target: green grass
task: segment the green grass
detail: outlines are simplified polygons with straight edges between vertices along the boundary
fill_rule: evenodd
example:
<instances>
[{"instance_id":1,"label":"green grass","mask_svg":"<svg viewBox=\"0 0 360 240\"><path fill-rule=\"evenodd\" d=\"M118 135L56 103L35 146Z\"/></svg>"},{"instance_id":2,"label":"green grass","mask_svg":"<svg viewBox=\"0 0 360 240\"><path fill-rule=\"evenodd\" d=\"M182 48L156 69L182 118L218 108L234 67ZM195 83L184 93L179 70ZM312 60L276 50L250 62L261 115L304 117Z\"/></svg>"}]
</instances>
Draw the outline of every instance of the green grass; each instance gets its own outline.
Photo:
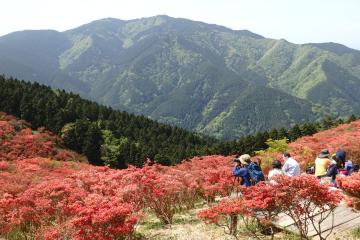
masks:
<instances>
[{"instance_id":1,"label":"green grass","mask_svg":"<svg viewBox=\"0 0 360 240\"><path fill-rule=\"evenodd\" d=\"M357 227L357 228L352 231L352 235L357 239L360 239L360 226Z\"/></svg>"},{"instance_id":2,"label":"green grass","mask_svg":"<svg viewBox=\"0 0 360 240\"><path fill-rule=\"evenodd\" d=\"M283 240L299 240L304 239L300 237L300 235L293 233L285 233L282 237Z\"/></svg>"}]
</instances>

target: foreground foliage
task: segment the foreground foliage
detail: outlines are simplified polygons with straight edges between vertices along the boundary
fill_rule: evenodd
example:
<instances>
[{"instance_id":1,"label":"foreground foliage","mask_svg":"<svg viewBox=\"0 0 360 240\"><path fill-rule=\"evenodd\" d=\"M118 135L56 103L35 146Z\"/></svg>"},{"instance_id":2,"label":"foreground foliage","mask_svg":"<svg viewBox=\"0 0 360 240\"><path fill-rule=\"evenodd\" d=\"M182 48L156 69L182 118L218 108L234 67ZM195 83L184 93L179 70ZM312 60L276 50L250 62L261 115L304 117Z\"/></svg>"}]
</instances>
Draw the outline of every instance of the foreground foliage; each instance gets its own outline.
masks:
<instances>
[{"instance_id":1,"label":"foreground foliage","mask_svg":"<svg viewBox=\"0 0 360 240\"><path fill-rule=\"evenodd\" d=\"M357 210L360 210L360 173L355 173L348 177L343 177L337 178L337 181L339 185L339 187L343 189L347 195L347 198L346 198L348 205L352 207Z\"/></svg>"},{"instance_id":2,"label":"foreground foliage","mask_svg":"<svg viewBox=\"0 0 360 240\"><path fill-rule=\"evenodd\" d=\"M277 178L276 184L269 184L261 183L251 187L243 189L241 197L225 200L214 206L199 213L199 216L207 222L216 224L225 227L227 233L232 235L237 238L242 235L248 235L260 240L259 229L268 229L267 233L274 235L274 230L271 223L282 213L290 217L294 222L300 234L300 236L307 239L307 234L310 225L312 225L320 239L326 239L330 233L325 236L322 233L321 224L327 217L333 217L332 213L341 200L341 193L338 191L329 191L328 186L320 184L318 180L312 176L308 176L290 177L285 176ZM239 233L237 228L239 217L244 227ZM318 220L314 218L315 212L324 212Z\"/></svg>"},{"instance_id":3,"label":"foreground foliage","mask_svg":"<svg viewBox=\"0 0 360 240\"><path fill-rule=\"evenodd\" d=\"M321 218L331 217L331 212L341 199L339 192L329 192L326 185L321 185L313 176L303 176L295 178L280 177L273 186L262 183L249 188L242 188L235 184L231 171L234 157L213 156L195 157L175 166L164 166L150 162L142 168L131 166L123 170L115 170L108 167L97 167L84 163L84 158L72 152L61 148L61 141L54 135L42 129L31 131L26 123L2 113L0 123L0 235L10 239L134 239L137 222L150 210L165 225L173 224L174 217L177 213L193 209L196 203L203 201L211 207L202 211L199 216L206 221L226 227L228 233L234 236L248 235L259 238L259 232L275 233L270 222L282 213L286 214L296 222L301 235L306 236L309 225L313 225L321 238L327 238L322 233L319 223L312 218L312 212L327 210L329 214ZM351 197L353 206L358 206L358 174L345 179L339 179L340 185ZM242 197L222 201L216 205L216 198L229 196L234 192L242 192ZM242 222L246 228L239 230L237 222Z\"/></svg>"}]
</instances>

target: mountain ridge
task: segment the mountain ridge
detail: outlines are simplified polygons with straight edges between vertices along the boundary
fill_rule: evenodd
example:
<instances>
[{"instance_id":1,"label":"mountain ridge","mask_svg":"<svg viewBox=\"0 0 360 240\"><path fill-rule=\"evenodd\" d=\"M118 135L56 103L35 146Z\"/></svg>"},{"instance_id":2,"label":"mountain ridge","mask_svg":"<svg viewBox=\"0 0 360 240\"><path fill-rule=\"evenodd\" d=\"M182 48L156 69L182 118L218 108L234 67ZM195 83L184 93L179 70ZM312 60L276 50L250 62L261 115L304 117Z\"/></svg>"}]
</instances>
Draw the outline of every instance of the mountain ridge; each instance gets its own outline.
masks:
<instances>
[{"instance_id":1,"label":"mountain ridge","mask_svg":"<svg viewBox=\"0 0 360 240\"><path fill-rule=\"evenodd\" d=\"M285 127L298 123L317 119L325 114L343 117L352 114L360 114L359 98L356 93L360 86L360 51L335 43L323 43L293 44L283 39L279 40L269 39L246 30L234 30L222 26L163 15L153 17L130 20L108 18L97 20L63 32L53 32L58 38L47 43L38 51L20 51L23 45L14 45L11 51L8 47L7 35L0 38L0 54L4 57L0 61L0 72L20 78L39 82L78 93L87 98L118 109L144 115L151 118L226 139L232 139L244 134L253 133L275 127L280 122ZM248 89L256 89L268 99L258 100L263 103L267 113L263 116L257 115L256 109L258 92ZM35 39L14 34L31 46L35 44ZM55 55L47 54L41 56L34 54L48 51L53 43ZM288 106L280 105L277 99L280 94ZM273 116L281 116L280 121L275 121ZM45 67L46 63L50 63L51 67Z\"/></svg>"}]
</instances>

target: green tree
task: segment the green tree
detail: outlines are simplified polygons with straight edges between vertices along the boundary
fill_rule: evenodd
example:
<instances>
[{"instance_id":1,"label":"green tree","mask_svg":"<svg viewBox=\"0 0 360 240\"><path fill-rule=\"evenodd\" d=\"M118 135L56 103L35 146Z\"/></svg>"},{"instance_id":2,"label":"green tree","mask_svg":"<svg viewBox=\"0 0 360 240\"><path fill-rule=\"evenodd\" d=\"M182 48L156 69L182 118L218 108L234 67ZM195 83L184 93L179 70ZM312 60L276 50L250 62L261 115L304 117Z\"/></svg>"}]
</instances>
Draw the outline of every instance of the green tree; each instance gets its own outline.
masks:
<instances>
[{"instance_id":1,"label":"green tree","mask_svg":"<svg viewBox=\"0 0 360 240\"><path fill-rule=\"evenodd\" d=\"M276 128L272 128L274 129L271 129L269 133L269 137L272 139L278 139L279 135L279 133L277 129Z\"/></svg>"},{"instance_id":2,"label":"green tree","mask_svg":"<svg viewBox=\"0 0 360 240\"><path fill-rule=\"evenodd\" d=\"M290 141L293 141L302 136L302 133L300 128L298 124L296 124L290 129L289 133L289 137Z\"/></svg>"},{"instance_id":3,"label":"green tree","mask_svg":"<svg viewBox=\"0 0 360 240\"><path fill-rule=\"evenodd\" d=\"M329 129L330 128L334 126L335 125L335 121L334 120L331 116L327 115L329 116L325 116L321 121L321 125L323 130Z\"/></svg>"},{"instance_id":4,"label":"green tree","mask_svg":"<svg viewBox=\"0 0 360 240\"><path fill-rule=\"evenodd\" d=\"M162 165L169 166L172 164L172 163L169 157L163 154L159 153L155 155L155 162Z\"/></svg>"},{"instance_id":5,"label":"green tree","mask_svg":"<svg viewBox=\"0 0 360 240\"><path fill-rule=\"evenodd\" d=\"M350 123L350 122L358 120L357 119L357 117L353 114L352 113L346 121L346 123Z\"/></svg>"},{"instance_id":6,"label":"green tree","mask_svg":"<svg viewBox=\"0 0 360 240\"><path fill-rule=\"evenodd\" d=\"M96 124L92 123L89 127L84 136L84 140L82 148L82 151L88 159L89 163L96 165L104 165L104 163L101 158L101 146L103 142L101 131Z\"/></svg>"}]
</instances>

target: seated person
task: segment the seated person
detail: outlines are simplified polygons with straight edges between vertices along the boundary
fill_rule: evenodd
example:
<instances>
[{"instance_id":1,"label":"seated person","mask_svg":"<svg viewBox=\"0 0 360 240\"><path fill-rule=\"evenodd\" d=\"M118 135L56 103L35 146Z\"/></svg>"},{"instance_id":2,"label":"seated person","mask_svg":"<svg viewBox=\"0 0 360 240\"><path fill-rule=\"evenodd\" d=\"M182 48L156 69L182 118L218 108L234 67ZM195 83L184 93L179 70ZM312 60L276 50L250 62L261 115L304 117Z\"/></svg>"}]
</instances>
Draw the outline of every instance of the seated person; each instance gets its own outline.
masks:
<instances>
[{"instance_id":1,"label":"seated person","mask_svg":"<svg viewBox=\"0 0 360 240\"><path fill-rule=\"evenodd\" d=\"M328 150L327 149L323 149L318 156L315 161L315 176L320 179L321 178L325 176L326 176L328 167L330 166L331 162L331 161L329 158L330 154Z\"/></svg>"},{"instance_id":2,"label":"seated person","mask_svg":"<svg viewBox=\"0 0 360 240\"><path fill-rule=\"evenodd\" d=\"M349 160L345 162L345 169L347 174L345 175L350 175L353 169L353 165L352 160L349 159Z\"/></svg>"},{"instance_id":3,"label":"seated person","mask_svg":"<svg viewBox=\"0 0 360 240\"><path fill-rule=\"evenodd\" d=\"M360 168L359 164L354 164L353 166L352 173L359 172L359 168Z\"/></svg>"},{"instance_id":4,"label":"seated person","mask_svg":"<svg viewBox=\"0 0 360 240\"><path fill-rule=\"evenodd\" d=\"M291 156L288 152L284 152L283 155L284 164L282 168L283 171L289 176L299 176L300 174L300 166L298 162L293 158Z\"/></svg>"},{"instance_id":5,"label":"seated person","mask_svg":"<svg viewBox=\"0 0 360 240\"><path fill-rule=\"evenodd\" d=\"M338 164L335 159L336 159L335 153L332 157L331 163L330 164L327 170L326 176L329 177L331 177L331 182L333 186L336 186L336 176L338 173Z\"/></svg>"},{"instance_id":6,"label":"seated person","mask_svg":"<svg viewBox=\"0 0 360 240\"><path fill-rule=\"evenodd\" d=\"M272 164L273 169L270 172L269 170L268 179L272 183L276 182L272 179L274 179L274 176L279 175L286 175L286 174L282 169L282 165L280 161L275 159L272 163Z\"/></svg>"}]
</instances>

